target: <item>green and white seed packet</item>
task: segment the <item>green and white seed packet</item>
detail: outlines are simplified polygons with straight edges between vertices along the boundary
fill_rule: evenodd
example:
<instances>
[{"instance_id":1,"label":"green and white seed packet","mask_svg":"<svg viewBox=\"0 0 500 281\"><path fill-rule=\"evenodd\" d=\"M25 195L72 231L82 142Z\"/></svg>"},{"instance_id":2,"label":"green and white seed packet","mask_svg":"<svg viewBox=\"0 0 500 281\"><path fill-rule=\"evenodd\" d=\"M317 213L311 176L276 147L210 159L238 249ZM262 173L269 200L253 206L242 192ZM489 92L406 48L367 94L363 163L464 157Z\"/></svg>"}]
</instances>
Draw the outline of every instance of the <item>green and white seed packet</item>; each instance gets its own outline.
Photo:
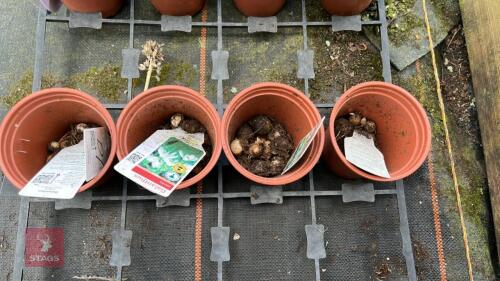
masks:
<instances>
[{"instance_id":1,"label":"green and white seed packet","mask_svg":"<svg viewBox=\"0 0 500 281\"><path fill-rule=\"evenodd\" d=\"M168 197L189 174L194 168L203 158L206 154L202 146L204 139L204 133L189 134L180 129L173 130L158 130L135 149L114 167L116 171L148 190L161 196Z\"/></svg>"},{"instance_id":2,"label":"green and white seed packet","mask_svg":"<svg viewBox=\"0 0 500 281\"><path fill-rule=\"evenodd\" d=\"M280 174L282 175L289 171L303 156L319 131L323 124L325 117L323 117L319 123L307 134L302 138L297 147L290 158L282 173Z\"/></svg>"}]
</instances>

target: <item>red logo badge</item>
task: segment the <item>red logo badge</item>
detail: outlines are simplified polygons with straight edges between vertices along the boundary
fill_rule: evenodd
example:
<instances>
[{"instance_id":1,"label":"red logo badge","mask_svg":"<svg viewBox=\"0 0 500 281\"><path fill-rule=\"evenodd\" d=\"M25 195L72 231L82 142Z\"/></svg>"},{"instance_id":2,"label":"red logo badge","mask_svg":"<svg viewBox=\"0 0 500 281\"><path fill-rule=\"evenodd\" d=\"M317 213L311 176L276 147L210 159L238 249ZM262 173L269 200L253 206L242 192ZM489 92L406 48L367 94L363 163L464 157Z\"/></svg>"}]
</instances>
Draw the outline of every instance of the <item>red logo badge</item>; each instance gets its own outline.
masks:
<instances>
[{"instance_id":1,"label":"red logo badge","mask_svg":"<svg viewBox=\"0 0 500 281\"><path fill-rule=\"evenodd\" d=\"M25 239L25 267L42 267L59 268L64 266L64 232L63 228L27 228Z\"/></svg>"}]
</instances>

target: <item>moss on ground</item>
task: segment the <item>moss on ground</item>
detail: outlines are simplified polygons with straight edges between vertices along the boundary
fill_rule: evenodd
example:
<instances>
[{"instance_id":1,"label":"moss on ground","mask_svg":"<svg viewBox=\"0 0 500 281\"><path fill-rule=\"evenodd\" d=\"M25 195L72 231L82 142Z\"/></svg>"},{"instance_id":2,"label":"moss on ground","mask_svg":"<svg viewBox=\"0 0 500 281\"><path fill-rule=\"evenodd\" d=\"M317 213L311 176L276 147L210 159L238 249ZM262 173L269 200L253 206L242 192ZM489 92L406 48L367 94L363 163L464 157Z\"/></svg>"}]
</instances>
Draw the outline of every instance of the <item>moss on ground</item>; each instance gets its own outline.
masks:
<instances>
[{"instance_id":1,"label":"moss on ground","mask_svg":"<svg viewBox=\"0 0 500 281\"><path fill-rule=\"evenodd\" d=\"M489 227L488 195L485 171L481 154L481 147L477 146L471 136L457 126L456 121L452 116L448 116L448 125L455 161L464 216L468 230L471 253L474 263L474 270L480 280L480 276L487 280L487 276L491 276L492 270L490 256L488 225ZM453 182L451 177L450 162L445 140L443 123L437 97L432 67L428 56L416 62L416 72L409 75L394 75L394 83L405 88L416 97L426 110L430 119L433 138L432 154L434 166L434 173L438 181L438 188L440 204L442 209L443 221L449 221L448 226L457 243L461 243L462 232L457 207L457 200Z\"/></svg>"},{"instance_id":2,"label":"moss on ground","mask_svg":"<svg viewBox=\"0 0 500 281\"><path fill-rule=\"evenodd\" d=\"M48 73L42 75L42 81L41 85L42 89L58 86L62 86L81 90L97 97L107 102L117 102L123 97L127 87L126 79L121 78L121 68L118 66L107 64L101 67L92 67L83 72L75 74L66 79L62 79L54 74ZM16 104L18 101L32 93L32 87L33 73L30 69L17 81L11 86L7 95L0 97L0 102L4 105L9 108Z\"/></svg>"},{"instance_id":3,"label":"moss on ground","mask_svg":"<svg viewBox=\"0 0 500 281\"><path fill-rule=\"evenodd\" d=\"M188 87L193 87L194 82L195 83L198 76L198 70L192 65L183 61L177 62L166 62L162 65L162 69L160 75L160 80L157 80L153 77L151 78L150 83L150 88L161 85L173 84L178 85L182 85ZM141 92L145 84L147 71L142 71L139 78L133 80L133 88L138 88Z\"/></svg>"},{"instance_id":4,"label":"moss on ground","mask_svg":"<svg viewBox=\"0 0 500 281\"><path fill-rule=\"evenodd\" d=\"M489 206L489 195L482 148L475 139L464 130L458 126L457 119L452 116L447 109L448 123L454 158L461 199L461 203L468 232L469 246L471 250L471 255L474 262L473 265L476 278L480 280L488 280L492 273L491 254L489 231L491 231L491 221ZM450 212L458 213L457 206L457 199L453 183L450 177L446 188L442 188L442 194L447 198L451 205ZM451 176L449 155L444 144L441 147L442 152L436 155L435 159L442 167L442 172ZM459 226L458 217L455 225ZM460 228L459 232L462 233Z\"/></svg>"},{"instance_id":5,"label":"moss on ground","mask_svg":"<svg viewBox=\"0 0 500 281\"><path fill-rule=\"evenodd\" d=\"M398 47L406 43L413 38L417 40L420 38L417 31L422 27L424 22L420 16L415 13L416 0L386 0L386 18L388 22L388 35L392 45ZM364 20L372 20L378 17L378 12L376 8L373 4L364 12L363 17ZM378 36L380 34L380 30L378 26L368 26L363 27Z\"/></svg>"},{"instance_id":6,"label":"moss on ground","mask_svg":"<svg viewBox=\"0 0 500 281\"><path fill-rule=\"evenodd\" d=\"M7 95L0 97L0 102L9 109L22 99L32 93L33 71L29 70L23 74L19 80L12 84ZM41 84L42 89L54 87L60 83L60 82L54 75L50 74L43 74Z\"/></svg>"},{"instance_id":7,"label":"moss on ground","mask_svg":"<svg viewBox=\"0 0 500 281\"><path fill-rule=\"evenodd\" d=\"M473 267L477 280L488 280L493 271L491 260L491 250L489 236L489 231L491 231L490 211L488 206L489 198L488 188L483 158L480 151L481 147L474 145L474 141L458 127L455 120L449 119L448 124L451 136L453 152L456 164L456 168L463 212L468 234L469 245L473 262ZM456 206L457 202L455 190L450 179L448 187L442 189L442 193L449 201L451 205L450 212L459 213ZM449 173L450 162L447 153L443 146L443 153L438 154L438 161L445 171ZM460 223L457 216L456 224L459 228ZM461 228L458 233L462 234Z\"/></svg>"},{"instance_id":8,"label":"moss on ground","mask_svg":"<svg viewBox=\"0 0 500 281\"><path fill-rule=\"evenodd\" d=\"M399 47L410 44L414 44L414 47L419 48L419 41L423 39L426 35L425 27L423 17L420 13L421 8L420 0L386 0L386 17L388 21L388 34L392 46ZM428 0L428 7L432 8L429 12L430 18L436 17L441 24L437 26L433 26L432 32L435 37L440 28L450 28L459 21L459 17L458 5L452 0ZM363 16L364 19L372 19L376 17L377 11L373 9L367 10ZM379 27L375 26L366 26L364 28L379 36Z\"/></svg>"},{"instance_id":9,"label":"moss on ground","mask_svg":"<svg viewBox=\"0 0 500 281\"><path fill-rule=\"evenodd\" d=\"M326 21L331 20L331 15L328 14L326 10L322 8L320 1L306 1L306 8L307 16L308 20L313 21Z\"/></svg>"},{"instance_id":10,"label":"moss on ground","mask_svg":"<svg viewBox=\"0 0 500 281\"><path fill-rule=\"evenodd\" d=\"M435 13L438 19L444 27L452 27L461 21L460 9L459 6L458 1L454 0L429 0L430 5L434 8Z\"/></svg>"},{"instance_id":11,"label":"moss on ground","mask_svg":"<svg viewBox=\"0 0 500 281\"><path fill-rule=\"evenodd\" d=\"M120 98L124 97L127 87L127 80L122 78L121 77L121 70L119 66L108 64L100 67L91 67L86 71L73 75L66 81L66 85L69 87L82 90L96 95L96 96L109 102L115 102L120 100Z\"/></svg>"},{"instance_id":12,"label":"moss on ground","mask_svg":"<svg viewBox=\"0 0 500 281\"><path fill-rule=\"evenodd\" d=\"M423 106L426 110L431 123L432 135L435 140L440 140L441 144L444 137L444 130L442 122L441 112L438 104L438 100L435 91L435 84L434 75L432 69L419 61L417 65L418 70L416 74L409 77L395 76L393 80L394 84L401 85L412 93Z\"/></svg>"},{"instance_id":13,"label":"moss on ground","mask_svg":"<svg viewBox=\"0 0 500 281\"><path fill-rule=\"evenodd\" d=\"M421 10L421 0L388 0L386 3L386 16L389 22L388 29L388 33L391 43L396 47L413 42L418 46L417 42L426 36L423 15L415 13ZM458 5L455 0L429 0L427 5L431 22L433 17L437 18L440 24L433 26L432 31L434 38L438 33L440 28L448 30L460 21L460 13Z\"/></svg>"},{"instance_id":14,"label":"moss on ground","mask_svg":"<svg viewBox=\"0 0 500 281\"><path fill-rule=\"evenodd\" d=\"M42 78L42 88L49 88L57 86L63 86L71 88L78 89L93 95L106 102L117 102L125 97L127 88L127 79L121 78L121 67L116 65L107 64L99 67L92 67L83 72L75 74L66 79L62 79L52 74L44 74ZM192 87L196 82L198 71L193 65L183 62L165 63L158 82L152 77L150 87L167 84L177 84ZM18 101L32 93L32 87L33 73L31 70L26 72L23 76L11 86L7 95L0 97L0 101L5 107L9 108L16 104ZM142 72L140 78L133 80L133 88L139 87L141 91L144 86L146 73Z\"/></svg>"},{"instance_id":15,"label":"moss on ground","mask_svg":"<svg viewBox=\"0 0 500 281\"><path fill-rule=\"evenodd\" d=\"M408 42L412 35L416 36L415 29L422 27L424 22L420 16L415 14L415 10L416 0L388 0L386 4L386 17L389 23L388 26L388 32L389 38L394 46L400 46L403 44Z\"/></svg>"},{"instance_id":16,"label":"moss on ground","mask_svg":"<svg viewBox=\"0 0 500 281\"><path fill-rule=\"evenodd\" d=\"M278 34L269 34L261 33L245 35L241 35L239 30L229 30L228 37L238 36L237 40L231 40L227 47L230 54L228 65L230 78L229 83L225 83L224 88L224 100L228 102L234 94L255 83L268 81L284 83L294 87L298 87L302 85L302 81L296 77L297 69L297 51L303 48L303 39L301 31L293 28L284 28L279 30Z\"/></svg>"},{"instance_id":17,"label":"moss on ground","mask_svg":"<svg viewBox=\"0 0 500 281\"><path fill-rule=\"evenodd\" d=\"M408 42L412 35L414 35L415 39L419 38L417 34L413 32L416 29L423 26L424 22L420 17L412 13L410 13L405 16L401 18L395 23L390 25L388 31L389 38L392 44L396 46L400 46Z\"/></svg>"}]
</instances>

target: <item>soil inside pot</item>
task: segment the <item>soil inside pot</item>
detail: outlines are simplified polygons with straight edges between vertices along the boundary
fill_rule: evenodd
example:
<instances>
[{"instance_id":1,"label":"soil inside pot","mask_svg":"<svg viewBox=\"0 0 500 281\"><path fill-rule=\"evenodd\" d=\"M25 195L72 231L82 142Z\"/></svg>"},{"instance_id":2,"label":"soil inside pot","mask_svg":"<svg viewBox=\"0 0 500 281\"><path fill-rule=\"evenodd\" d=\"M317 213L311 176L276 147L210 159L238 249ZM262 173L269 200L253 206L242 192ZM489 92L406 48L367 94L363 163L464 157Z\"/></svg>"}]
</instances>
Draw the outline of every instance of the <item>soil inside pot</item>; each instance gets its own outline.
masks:
<instances>
[{"instance_id":1,"label":"soil inside pot","mask_svg":"<svg viewBox=\"0 0 500 281\"><path fill-rule=\"evenodd\" d=\"M48 162L62 149L68 147L78 144L79 142L83 140L83 133L85 129L99 127L95 124L89 123L76 123L71 125L68 131L58 140L54 140L47 144L47 148L48 152L47 161Z\"/></svg>"},{"instance_id":2,"label":"soil inside pot","mask_svg":"<svg viewBox=\"0 0 500 281\"><path fill-rule=\"evenodd\" d=\"M348 114L340 117L335 120L334 128L336 140L342 152L344 152L344 139L347 137L352 137L354 132L355 131L365 136L366 137L374 140L375 146L379 147L378 146L376 138L376 126L375 122L367 118L360 113L356 112L352 112Z\"/></svg>"},{"instance_id":3,"label":"soil inside pot","mask_svg":"<svg viewBox=\"0 0 500 281\"><path fill-rule=\"evenodd\" d=\"M231 152L235 155L237 160L244 168L258 176L269 177L277 176L281 174L293 152L294 148L293 140L282 124L270 117L265 115L258 115L245 122L238 130L236 136L231 143Z\"/></svg>"},{"instance_id":4,"label":"soil inside pot","mask_svg":"<svg viewBox=\"0 0 500 281\"><path fill-rule=\"evenodd\" d=\"M189 116L179 113L175 113L167 119L165 124L159 127L159 129L164 130L169 130L179 128L190 134L199 133L204 133L204 139L203 148L206 154L202 160L196 165L191 173L187 176L185 180L186 180L194 176L203 170L203 168L207 165L211 158L213 149L211 141L206 128L197 120Z\"/></svg>"}]
</instances>

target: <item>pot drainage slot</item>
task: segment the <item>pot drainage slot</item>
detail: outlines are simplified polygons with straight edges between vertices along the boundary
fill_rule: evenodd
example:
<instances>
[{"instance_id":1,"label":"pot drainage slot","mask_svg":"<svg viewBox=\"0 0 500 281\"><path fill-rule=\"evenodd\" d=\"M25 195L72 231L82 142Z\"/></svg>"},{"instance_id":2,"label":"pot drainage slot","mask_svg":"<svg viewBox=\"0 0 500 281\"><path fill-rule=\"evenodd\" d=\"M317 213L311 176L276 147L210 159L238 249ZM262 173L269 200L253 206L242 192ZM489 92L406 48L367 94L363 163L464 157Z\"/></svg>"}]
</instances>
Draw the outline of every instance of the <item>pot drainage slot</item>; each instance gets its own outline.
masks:
<instances>
[{"instance_id":1,"label":"pot drainage slot","mask_svg":"<svg viewBox=\"0 0 500 281\"><path fill-rule=\"evenodd\" d=\"M248 33L265 32L276 33L277 31L278 24L277 23L277 17L273 16L271 17L248 17Z\"/></svg>"},{"instance_id":2,"label":"pot drainage slot","mask_svg":"<svg viewBox=\"0 0 500 281\"><path fill-rule=\"evenodd\" d=\"M218 50L216 51L212 51L211 55L212 57L212 70L211 79L214 80L225 80L229 79L228 66L227 67L228 63L229 51Z\"/></svg>"},{"instance_id":3,"label":"pot drainage slot","mask_svg":"<svg viewBox=\"0 0 500 281\"><path fill-rule=\"evenodd\" d=\"M84 28L101 29L102 27L102 15L99 11L99 13L86 13L70 12L69 21L69 28Z\"/></svg>"},{"instance_id":4,"label":"pot drainage slot","mask_svg":"<svg viewBox=\"0 0 500 281\"><path fill-rule=\"evenodd\" d=\"M138 78L140 77L139 68L138 69L140 54L140 50L132 48L127 48L129 49L123 49L122 52L122 66L121 77L124 78Z\"/></svg>"},{"instance_id":5,"label":"pot drainage slot","mask_svg":"<svg viewBox=\"0 0 500 281\"><path fill-rule=\"evenodd\" d=\"M281 186L272 187L252 185L250 191L250 197L252 205L268 203L275 204L283 204L283 190Z\"/></svg>"},{"instance_id":6,"label":"pot drainage slot","mask_svg":"<svg viewBox=\"0 0 500 281\"><path fill-rule=\"evenodd\" d=\"M332 16L332 29L334 32L341 31L361 31L362 24L361 17L360 15L355 15L353 16Z\"/></svg>"},{"instance_id":7,"label":"pot drainage slot","mask_svg":"<svg viewBox=\"0 0 500 281\"><path fill-rule=\"evenodd\" d=\"M301 50L297 52L298 58L298 65L297 78L302 79L314 79L315 77L314 69L313 65L314 57L314 51L312 50Z\"/></svg>"},{"instance_id":8,"label":"pot drainage slot","mask_svg":"<svg viewBox=\"0 0 500 281\"><path fill-rule=\"evenodd\" d=\"M190 33L192 30L192 17L190 16L174 16L162 15L161 20L161 32L176 31L185 32Z\"/></svg>"},{"instance_id":9,"label":"pot drainage slot","mask_svg":"<svg viewBox=\"0 0 500 281\"><path fill-rule=\"evenodd\" d=\"M128 230L116 230L112 232L112 253L110 259L110 265L119 267L124 266L128 266L131 264L130 249L131 242L132 236L132 231Z\"/></svg>"},{"instance_id":10,"label":"pot drainage slot","mask_svg":"<svg viewBox=\"0 0 500 281\"><path fill-rule=\"evenodd\" d=\"M156 196L156 207L160 208L163 207L172 206L176 206L189 207L190 205L190 190L188 189L180 189L182 190L178 190L174 191L169 197Z\"/></svg>"},{"instance_id":11,"label":"pot drainage slot","mask_svg":"<svg viewBox=\"0 0 500 281\"><path fill-rule=\"evenodd\" d=\"M342 194L343 202L346 203L359 201L370 202L375 202L375 194L374 187L373 183L343 183L342 186Z\"/></svg>"},{"instance_id":12,"label":"pot drainage slot","mask_svg":"<svg viewBox=\"0 0 500 281\"><path fill-rule=\"evenodd\" d=\"M324 234L325 230L324 225L318 224L311 225L306 225L305 228L307 239L307 258L312 259L321 259L326 257L326 253L324 245Z\"/></svg>"},{"instance_id":13,"label":"pot drainage slot","mask_svg":"<svg viewBox=\"0 0 500 281\"><path fill-rule=\"evenodd\" d=\"M229 241L230 227L211 227L210 232L211 230L212 247L211 249L210 260L216 262L230 261L229 245Z\"/></svg>"},{"instance_id":14,"label":"pot drainage slot","mask_svg":"<svg viewBox=\"0 0 500 281\"><path fill-rule=\"evenodd\" d=\"M55 210L72 209L84 209L88 210L91 209L92 197L92 191L89 190L84 192L78 193L77 194L74 198L66 200L60 199L56 199L55 202Z\"/></svg>"}]
</instances>

